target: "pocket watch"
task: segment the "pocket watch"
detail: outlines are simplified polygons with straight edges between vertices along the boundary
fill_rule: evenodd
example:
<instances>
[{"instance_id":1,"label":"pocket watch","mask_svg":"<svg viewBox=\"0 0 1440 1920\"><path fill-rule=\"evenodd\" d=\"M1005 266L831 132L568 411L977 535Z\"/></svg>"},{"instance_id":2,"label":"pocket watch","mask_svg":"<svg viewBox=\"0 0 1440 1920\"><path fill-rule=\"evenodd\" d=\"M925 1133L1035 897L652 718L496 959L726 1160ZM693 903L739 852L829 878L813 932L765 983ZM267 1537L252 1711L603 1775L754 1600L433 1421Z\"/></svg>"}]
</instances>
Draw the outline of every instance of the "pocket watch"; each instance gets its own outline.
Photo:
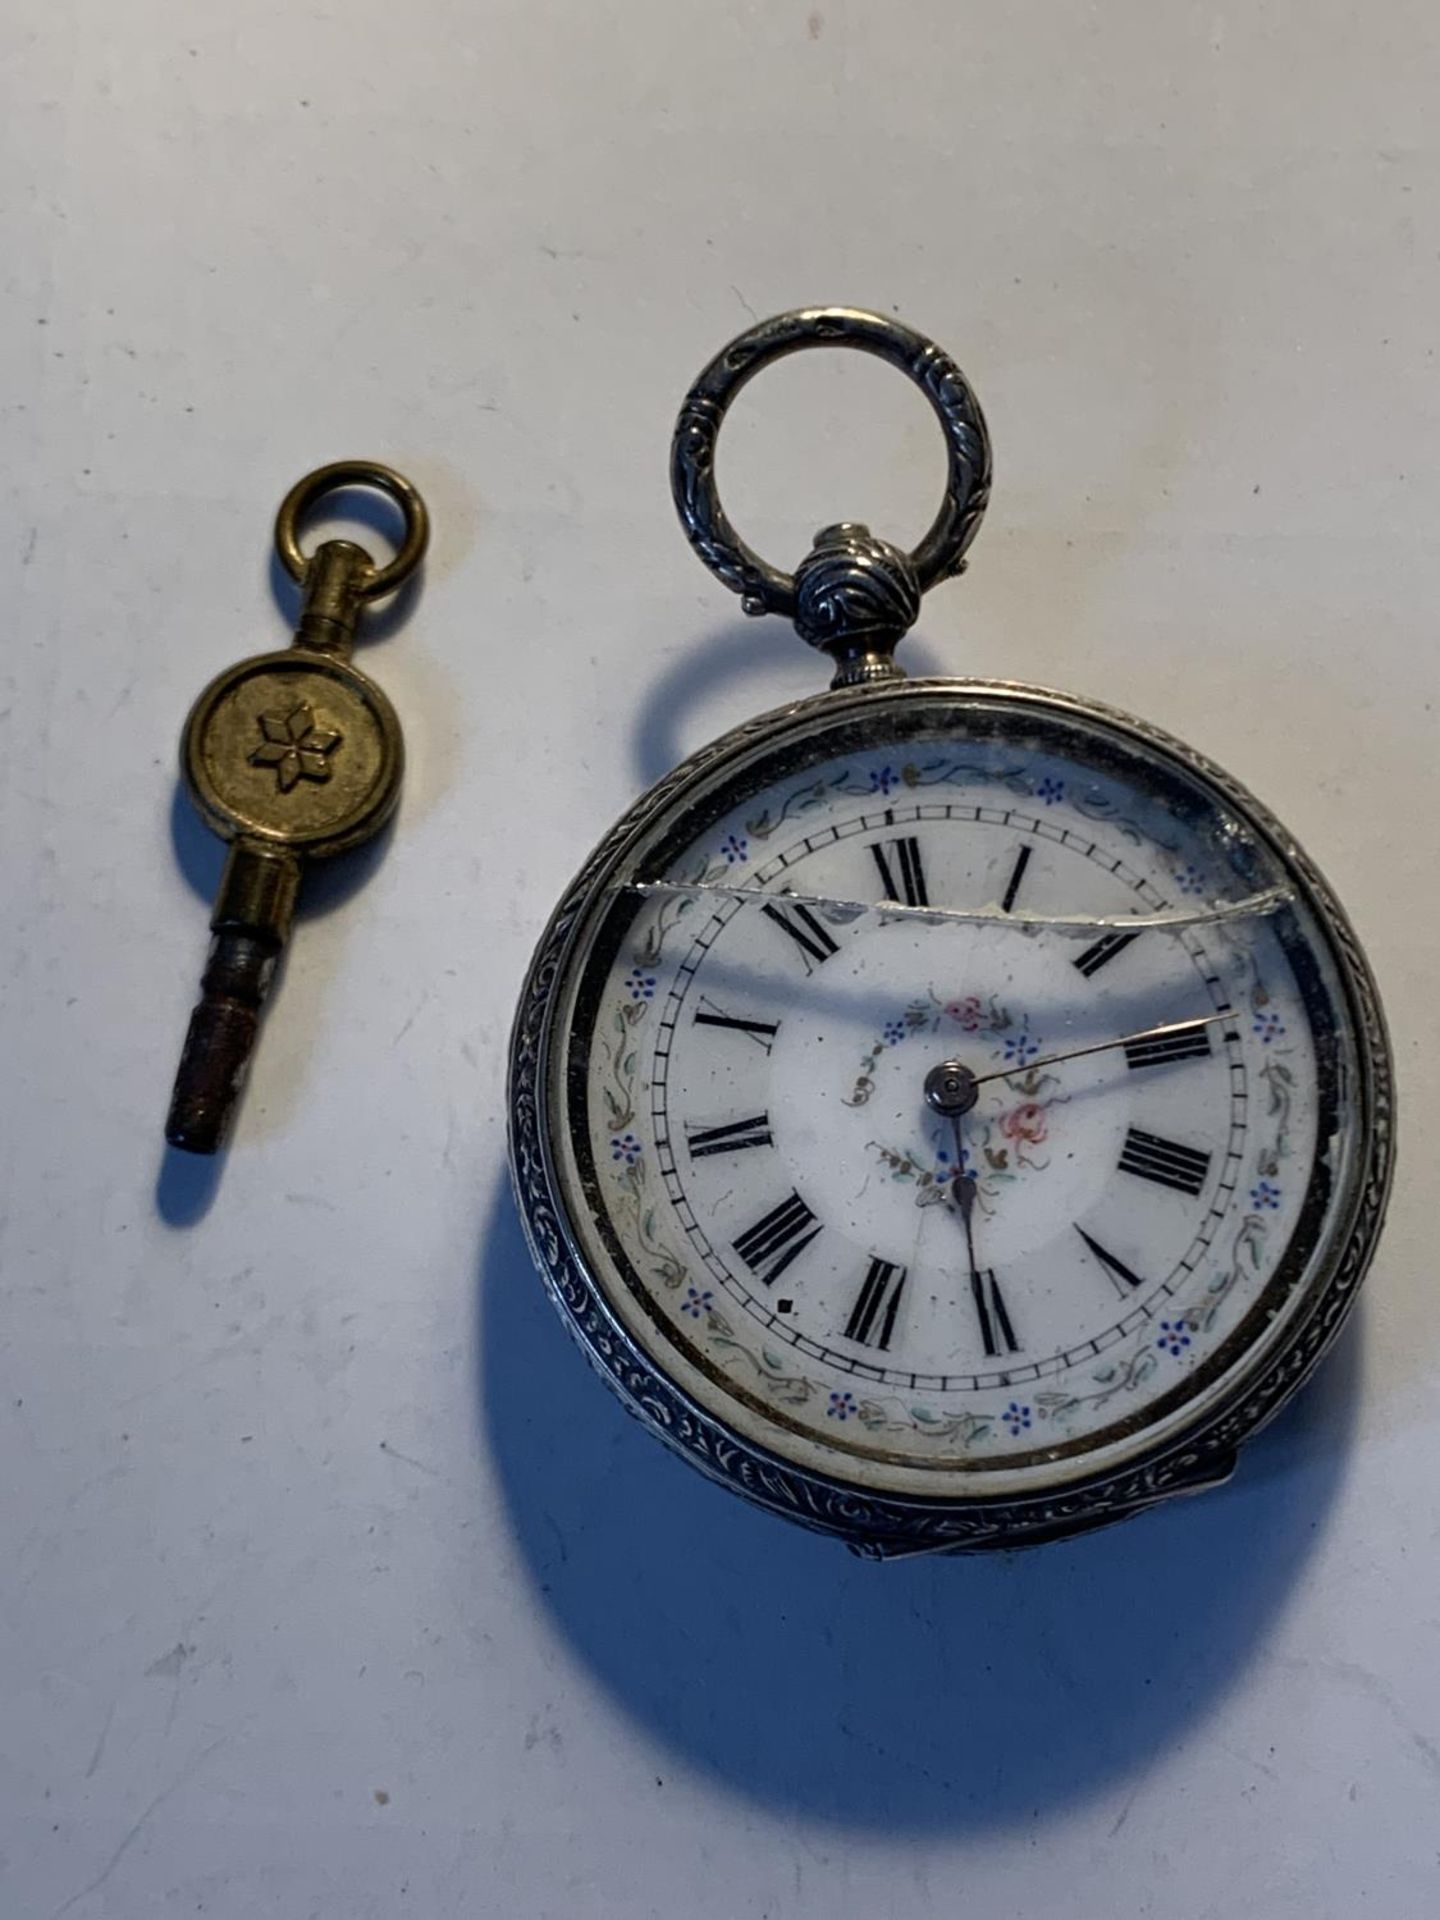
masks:
<instances>
[{"instance_id":1,"label":"pocket watch","mask_svg":"<svg viewBox=\"0 0 1440 1920\"><path fill-rule=\"evenodd\" d=\"M1177 739L1110 707L1026 685L905 676L892 657L927 588L960 571L988 499L991 454L981 408L960 369L938 346L891 318L833 307L789 313L753 326L708 364L682 405L671 454L674 497L692 546L750 613L782 613L835 664L831 689L747 722L692 756L644 795L601 841L556 909L525 980L511 1045L509 1114L512 1172L529 1245L563 1321L628 1408L695 1467L759 1505L877 1557L1022 1545L1077 1533L1229 1477L1239 1448L1310 1374L1351 1308L1382 1223L1392 1156L1392 1071L1382 1013L1365 956L1326 883L1291 835L1236 781ZM718 429L738 389L781 355L821 345L868 351L904 371L929 399L948 447L948 487L933 525L910 554L851 522L824 528L792 578L751 552L724 514L713 474Z\"/></svg>"}]
</instances>

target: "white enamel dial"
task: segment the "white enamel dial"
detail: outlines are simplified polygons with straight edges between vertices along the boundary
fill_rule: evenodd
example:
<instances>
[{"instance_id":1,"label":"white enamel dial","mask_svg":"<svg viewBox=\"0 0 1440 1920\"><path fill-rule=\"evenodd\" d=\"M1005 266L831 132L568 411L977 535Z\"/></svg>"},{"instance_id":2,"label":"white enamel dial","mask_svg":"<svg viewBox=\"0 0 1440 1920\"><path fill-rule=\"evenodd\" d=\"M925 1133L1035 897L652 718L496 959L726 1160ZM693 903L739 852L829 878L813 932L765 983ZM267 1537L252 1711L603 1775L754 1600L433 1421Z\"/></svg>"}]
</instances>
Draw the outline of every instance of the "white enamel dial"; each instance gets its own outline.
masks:
<instances>
[{"instance_id":1,"label":"white enamel dial","mask_svg":"<svg viewBox=\"0 0 1440 1920\"><path fill-rule=\"evenodd\" d=\"M745 1442L804 1469L880 1493L1009 1497L1117 1464L1220 1403L1283 1332L1345 1216L1356 1142L1347 1088L1352 1053L1332 954L1274 850L1196 774L1087 720L987 707L981 722L956 697L888 704L872 726L827 727L823 712L680 794L630 850L585 924L561 983L552 1047L554 1099L568 1117L554 1151L570 1229L616 1318L658 1371ZM926 1103L927 1076L950 1061L978 1082L970 1109L951 1118Z\"/></svg>"}]
</instances>

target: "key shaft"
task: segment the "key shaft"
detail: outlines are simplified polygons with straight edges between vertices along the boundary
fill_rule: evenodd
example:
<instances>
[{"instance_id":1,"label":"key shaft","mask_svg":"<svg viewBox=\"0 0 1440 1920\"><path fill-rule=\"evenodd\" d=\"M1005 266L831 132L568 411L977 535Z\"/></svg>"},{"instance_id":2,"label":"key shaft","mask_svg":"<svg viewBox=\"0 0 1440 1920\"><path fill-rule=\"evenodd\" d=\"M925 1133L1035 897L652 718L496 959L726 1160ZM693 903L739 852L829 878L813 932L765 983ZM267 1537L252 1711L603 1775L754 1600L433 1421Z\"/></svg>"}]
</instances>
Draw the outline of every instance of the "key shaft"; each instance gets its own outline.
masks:
<instances>
[{"instance_id":1,"label":"key shaft","mask_svg":"<svg viewBox=\"0 0 1440 1920\"><path fill-rule=\"evenodd\" d=\"M213 937L201 984L202 997L192 1013L176 1077L166 1129L168 1144L194 1153L214 1153L223 1142L232 1111L242 1088L265 1002L290 932L302 866L296 855L246 840L232 844L211 922Z\"/></svg>"}]
</instances>

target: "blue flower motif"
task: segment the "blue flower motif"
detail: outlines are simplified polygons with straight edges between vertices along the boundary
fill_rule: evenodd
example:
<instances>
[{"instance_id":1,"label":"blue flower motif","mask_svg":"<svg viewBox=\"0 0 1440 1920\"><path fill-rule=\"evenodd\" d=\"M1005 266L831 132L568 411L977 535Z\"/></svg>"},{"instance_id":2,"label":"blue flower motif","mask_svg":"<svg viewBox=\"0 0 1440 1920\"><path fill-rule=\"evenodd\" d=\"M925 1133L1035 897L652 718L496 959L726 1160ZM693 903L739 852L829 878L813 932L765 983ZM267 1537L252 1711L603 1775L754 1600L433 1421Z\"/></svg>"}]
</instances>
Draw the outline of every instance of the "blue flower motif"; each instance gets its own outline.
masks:
<instances>
[{"instance_id":1,"label":"blue flower motif","mask_svg":"<svg viewBox=\"0 0 1440 1920\"><path fill-rule=\"evenodd\" d=\"M745 862L748 858L748 841L742 836L731 834L723 842L720 850L727 863L733 865Z\"/></svg>"},{"instance_id":2,"label":"blue flower motif","mask_svg":"<svg viewBox=\"0 0 1440 1920\"><path fill-rule=\"evenodd\" d=\"M634 1002L649 1001L653 999L657 983L655 975L644 971L637 966L631 970L624 984Z\"/></svg>"},{"instance_id":3,"label":"blue flower motif","mask_svg":"<svg viewBox=\"0 0 1440 1920\"><path fill-rule=\"evenodd\" d=\"M1057 803L1063 798L1065 789L1064 780L1052 775L1047 775L1039 781L1035 790L1036 796L1048 807Z\"/></svg>"},{"instance_id":4,"label":"blue flower motif","mask_svg":"<svg viewBox=\"0 0 1440 1920\"><path fill-rule=\"evenodd\" d=\"M1253 1205L1263 1210L1278 1210L1282 1194L1281 1188L1266 1178L1260 1178L1250 1191L1250 1198Z\"/></svg>"},{"instance_id":5,"label":"blue flower motif","mask_svg":"<svg viewBox=\"0 0 1440 1920\"><path fill-rule=\"evenodd\" d=\"M713 1299L713 1291L708 1289L702 1291L691 1285L681 1305L682 1312L697 1320L701 1318L710 1306Z\"/></svg>"},{"instance_id":6,"label":"blue flower motif","mask_svg":"<svg viewBox=\"0 0 1440 1920\"><path fill-rule=\"evenodd\" d=\"M887 765L879 769L872 769L869 774L871 792L888 796L900 783L900 777L891 766Z\"/></svg>"},{"instance_id":7,"label":"blue flower motif","mask_svg":"<svg viewBox=\"0 0 1440 1920\"><path fill-rule=\"evenodd\" d=\"M950 1149L940 1148L936 1152L936 1163L935 1182L942 1186L948 1184L954 1177L956 1170L954 1157ZM962 1176L972 1176L975 1171L968 1148L963 1148L959 1170Z\"/></svg>"},{"instance_id":8,"label":"blue flower motif","mask_svg":"<svg viewBox=\"0 0 1440 1920\"><path fill-rule=\"evenodd\" d=\"M886 1044L892 1047L897 1046L903 1041L906 1036L908 1029L904 1021L900 1019L895 1019L887 1023L883 1031L883 1037Z\"/></svg>"},{"instance_id":9,"label":"blue flower motif","mask_svg":"<svg viewBox=\"0 0 1440 1920\"><path fill-rule=\"evenodd\" d=\"M1031 1036L1027 1028L1023 1028L1019 1032L1009 1035L1004 1042L1004 1056L1007 1061L1023 1067L1040 1052L1040 1039Z\"/></svg>"},{"instance_id":10,"label":"blue flower motif","mask_svg":"<svg viewBox=\"0 0 1440 1920\"><path fill-rule=\"evenodd\" d=\"M1156 1345L1163 1351L1167 1352L1173 1357L1177 1357L1191 1345L1191 1334L1184 1320L1173 1320L1162 1320Z\"/></svg>"},{"instance_id":11,"label":"blue flower motif","mask_svg":"<svg viewBox=\"0 0 1440 1920\"><path fill-rule=\"evenodd\" d=\"M849 1391L838 1392L833 1390L829 1396L829 1402L826 1415L844 1422L857 1410L854 1394Z\"/></svg>"},{"instance_id":12,"label":"blue flower motif","mask_svg":"<svg viewBox=\"0 0 1440 1920\"><path fill-rule=\"evenodd\" d=\"M1025 1403L1018 1403L1012 1400L1005 1409L1001 1417L1004 1423L1008 1428L1012 1437L1017 1437L1020 1433L1029 1429L1032 1424L1032 1415L1030 1406Z\"/></svg>"},{"instance_id":13,"label":"blue flower motif","mask_svg":"<svg viewBox=\"0 0 1440 1920\"><path fill-rule=\"evenodd\" d=\"M1256 1012L1252 1025L1253 1032L1266 1046L1285 1033L1286 1029L1279 1015L1273 1012Z\"/></svg>"},{"instance_id":14,"label":"blue flower motif","mask_svg":"<svg viewBox=\"0 0 1440 1920\"><path fill-rule=\"evenodd\" d=\"M613 1137L611 1141L612 1157L617 1162L622 1161L632 1167L638 1162L642 1151L641 1144L634 1134L628 1132L624 1135Z\"/></svg>"},{"instance_id":15,"label":"blue flower motif","mask_svg":"<svg viewBox=\"0 0 1440 1920\"><path fill-rule=\"evenodd\" d=\"M1174 876L1176 884L1183 894L1197 895L1203 892L1205 887L1205 880L1195 863L1188 863L1184 867L1176 870Z\"/></svg>"}]
</instances>

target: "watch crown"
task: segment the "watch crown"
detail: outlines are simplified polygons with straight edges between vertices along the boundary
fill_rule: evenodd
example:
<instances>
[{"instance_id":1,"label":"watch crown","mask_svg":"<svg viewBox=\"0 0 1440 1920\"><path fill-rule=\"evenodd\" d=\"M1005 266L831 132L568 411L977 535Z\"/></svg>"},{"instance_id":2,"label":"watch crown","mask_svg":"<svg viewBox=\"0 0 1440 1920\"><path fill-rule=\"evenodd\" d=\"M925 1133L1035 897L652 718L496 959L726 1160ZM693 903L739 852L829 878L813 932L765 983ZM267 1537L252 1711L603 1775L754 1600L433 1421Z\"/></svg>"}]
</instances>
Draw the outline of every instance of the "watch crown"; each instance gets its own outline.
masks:
<instances>
[{"instance_id":1,"label":"watch crown","mask_svg":"<svg viewBox=\"0 0 1440 1920\"><path fill-rule=\"evenodd\" d=\"M920 581L910 557L860 524L846 522L824 527L815 536L812 549L796 570L794 624L804 641L830 654L836 665L835 687L904 676L892 657L897 644L919 615L921 596Z\"/></svg>"}]
</instances>

